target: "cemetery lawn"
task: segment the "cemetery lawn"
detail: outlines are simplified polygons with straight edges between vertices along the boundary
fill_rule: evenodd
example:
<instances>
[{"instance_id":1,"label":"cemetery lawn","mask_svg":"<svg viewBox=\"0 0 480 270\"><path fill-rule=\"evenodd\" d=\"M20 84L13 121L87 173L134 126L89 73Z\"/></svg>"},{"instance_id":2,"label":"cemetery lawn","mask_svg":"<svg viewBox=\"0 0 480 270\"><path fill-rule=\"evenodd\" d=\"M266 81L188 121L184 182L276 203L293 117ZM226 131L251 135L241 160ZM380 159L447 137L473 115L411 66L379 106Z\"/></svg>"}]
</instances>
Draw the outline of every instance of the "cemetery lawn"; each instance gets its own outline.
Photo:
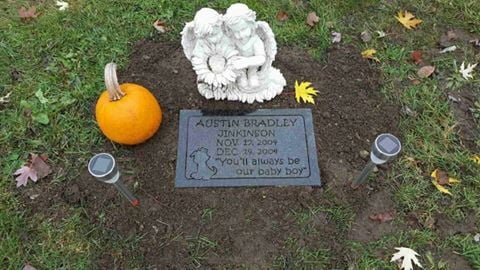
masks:
<instances>
[{"instance_id":1,"label":"cemetery lawn","mask_svg":"<svg viewBox=\"0 0 480 270\"><path fill-rule=\"evenodd\" d=\"M306 1L246 1L249 7L257 11L257 19L269 22L280 46L275 65L283 71L288 82L284 93L270 102L254 105L206 101L195 90L195 76L179 45L179 32L199 8L207 6L224 11L233 1L70 1L68 10L60 12L53 1L8 1L0 9L0 98L11 92L9 103L0 103L0 263L2 269L21 269L27 263L39 269L165 269L171 268L326 269L397 269L396 264L389 262L395 247L409 247L418 252L424 269L480 269L480 245L473 237L480 232L480 166L471 159L479 154L480 90L480 69L475 69L473 79L465 80L457 70L462 62L480 63L480 50L468 41L480 37L480 7L476 0L394 1ZM175 190L173 186L179 109L203 109L312 108L323 188L260 188ZM93 113L96 100L103 88L103 66L110 61L119 63L119 80L141 83L155 94L164 111L164 121L158 134L145 144L133 147L119 146L106 140L97 127ZM369 149L371 141L379 132L393 132L402 139L403 151L400 157L371 176L367 185L352 192L348 183L365 162L359 153ZM143 206L134 210L110 187L97 183L89 177L85 167L90 155L103 151L111 152L118 158L127 185L141 197ZM13 173L28 161L29 153L47 154L54 173L24 187L16 188ZM294 80L311 81L320 92L315 105L297 104L294 99L293 84ZM437 168L460 180L460 184L449 187L451 195L441 193L432 185L430 173ZM414 30L405 29L394 17L400 10L408 10L424 21ZM21 21L17 10L23 7L36 6L39 17ZM435 65L436 72L428 78L418 79L420 65ZM360 52L375 47L379 62L360 58ZM313 28L304 23L309 11L315 11L320 20ZM151 26L156 19L165 20L168 32L161 34ZM386 222L372 221L370 215L389 213L394 219ZM411 51L423 50L423 64L412 63ZM331 31L341 32L343 38L340 44L331 44ZM451 53L438 53L448 42L460 48ZM282 23L275 19L279 10L288 12L288 19ZM359 34L367 29L373 35L369 42L362 41ZM455 38L441 38L449 30L455 34ZM386 37L380 37L375 31L385 31Z\"/></svg>"}]
</instances>

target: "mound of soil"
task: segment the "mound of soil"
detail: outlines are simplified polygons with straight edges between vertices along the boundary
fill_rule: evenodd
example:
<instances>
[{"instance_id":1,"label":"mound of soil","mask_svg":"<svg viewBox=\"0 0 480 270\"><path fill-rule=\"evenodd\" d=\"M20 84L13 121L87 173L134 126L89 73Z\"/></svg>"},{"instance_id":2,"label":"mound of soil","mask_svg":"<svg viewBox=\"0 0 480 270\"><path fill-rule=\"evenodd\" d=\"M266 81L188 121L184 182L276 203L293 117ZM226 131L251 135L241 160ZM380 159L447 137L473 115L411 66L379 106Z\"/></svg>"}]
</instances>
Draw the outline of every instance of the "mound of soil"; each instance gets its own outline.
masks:
<instances>
[{"instance_id":1,"label":"mound of soil","mask_svg":"<svg viewBox=\"0 0 480 270\"><path fill-rule=\"evenodd\" d=\"M71 188L60 187L48 191L50 200L38 198L32 208L48 207L61 197L64 203L85 208L88 219L94 224L114 231L124 237L141 236L138 250L131 252L141 256L146 268L166 269L192 267L199 263L208 268L243 266L256 269L271 267L274 257L283 256L289 261L292 255L286 244L289 238L297 239L300 246L310 249L327 248L332 256L331 268L342 268L348 260L341 242L348 237L349 232L335 223L335 217L328 211L317 214L311 223L314 233L302 226L295 214L304 212L315 206L336 207L343 203L350 204L359 215L369 196L364 188L354 191L349 187L352 176L360 170L364 162L358 152L370 149L371 142L379 133L388 132L398 135L399 107L386 102L380 92L381 76L375 64L361 58L359 49L351 46L331 48L324 63L312 59L309 55L295 48L280 48L274 64L284 75L288 83L283 94L266 103L246 104L235 102L205 100L196 90L196 76L178 43L141 41L136 44L127 67L119 72L120 81L138 83L150 89L160 102L164 115L163 123L158 133L146 143L133 147L120 147L121 151L114 151L109 144L95 152L112 151L118 158L121 169L125 174L124 181L141 199L141 207L131 208L113 187L95 182L85 170L79 178L68 184ZM224 188L174 189L179 109L234 110L246 110L260 108L297 108L312 107L320 169L324 186L320 188L300 187ZM293 86L295 81L310 81L319 92L315 106L295 103ZM122 261L111 254L103 254L97 263L106 267ZM370 185L375 190L381 184L378 180ZM373 200L378 205L384 204L384 200ZM377 180L385 173L380 170ZM358 222L372 222L360 218Z\"/></svg>"}]
</instances>

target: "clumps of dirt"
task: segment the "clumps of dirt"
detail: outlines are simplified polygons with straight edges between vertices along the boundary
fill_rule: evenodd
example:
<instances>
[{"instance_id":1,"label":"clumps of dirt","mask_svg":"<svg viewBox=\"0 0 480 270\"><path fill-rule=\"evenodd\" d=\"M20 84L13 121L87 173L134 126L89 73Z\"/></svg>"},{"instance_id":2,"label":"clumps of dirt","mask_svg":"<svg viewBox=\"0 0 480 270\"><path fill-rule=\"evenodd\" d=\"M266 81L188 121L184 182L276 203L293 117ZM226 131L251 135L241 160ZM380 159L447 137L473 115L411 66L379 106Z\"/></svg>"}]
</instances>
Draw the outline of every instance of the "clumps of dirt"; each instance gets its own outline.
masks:
<instances>
[{"instance_id":1,"label":"clumps of dirt","mask_svg":"<svg viewBox=\"0 0 480 270\"><path fill-rule=\"evenodd\" d=\"M472 234L476 232L476 218L475 213L471 212L461 223L450 218L444 214L437 214L434 218L435 222L433 227L438 231L439 235L445 238L459 234L462 235L468 234Z\"/></svg>"},{"instance_id":2,"label":"clumps of dirt","mask_svg":"<svg viewBox=\"0 0 480 270\"><path fill-rule=\"evenodd\" d=\"M117 74L121 81L138 83L151 90L158 100L164 113L163 122L159 132L146 143L132 147L120 147L122 153L107 149L96 149L96 151L114 151L122 171L130 173L123 180L141 199L141 206L136 208L129 206L113 187L98 183L89 176L86 170L76 179L69 182L70 188L66 189L66 185L57 185L47 201L41 196L31 205L32 211L46 209L59 199L70 205L83 207L90 222L116 232L124 237L141 235L137 250L130 252L142 256L145 267L162 269L194 267L198 262L205 268L244 267L258 269L270 268L274 258L290 254L287 243L291 238L296 239L301 247L328 249L331 254L330 268L344 268L348 260L342 242L348 238L347 231L337 226L335 216L328 211L320 211L310 220L299 221L299 216L308 216L309 211L316 206L333 209L338 206L333 201L352 204L356 215L366 215L362 208L372 195L376 204L382 204L384 195L376 195L380 183L372 182L373 190L366 193L364 189L353 191L350 187L351 176L360 170L364 162L359 153L370 148L372 141L379 133L388 132L398 135L399 106L387 103L380 92L381 76L375 64L361 58L359 50L352 46L336 47L329 51L324 62L315 61L307 54L295 48L280 48L274 65L281 70L288 82L283 94L266 103L245 104L234 102L205 100L196 90L196 76L178 43L140 41L135 46L128 65ZM174 189L174 185L179 119L180 109L227 110L252 110L262 108L312 108L319 163L325 188L295 187ZM315 105L295 103L293 86L295 81L310 81L319 92ZM97 263L110 262L112 254L103 254ZM359 226L374 221L357 219ZM380 179L385 174L381 171L377 175Z\"/></svg>"},{"instance_id":3,"label":"clumps of dirt","mask_svg":"<svg viewBox=\"0 0 480 270\"><path fill-rule=\"evenodd\" d=\"M373 221L370 218L371 215L390 213L395 220L395 214L391 213L395 207L394 206L393 195L387 191L381 191L372 195L368 200L368 202L360 212L356 216L352 224L352 228L349 233L349 238L352 240L359 241L365 243L378 240L383 236L400 230L405 227L394 224L394 220L385 222Z\"/></svg>"},{"instance_id":4,"label":"clumps of dirt","mask_svg":"<svg viewBox=\"0 0 480 270\"><path fill-rule=\"evenodd\" d=\"M479 124L475 118L474 114L474 110L480 108L475 108L475 102L480 102L480 97L476 96L474 91L471 89L464 89L459 92L450 92L448 96L456 123L456 130L459 136L461 142L463 146L470 150L471 152L476 153L480 151L480 133Z\"/></svg>"}]
</instances>

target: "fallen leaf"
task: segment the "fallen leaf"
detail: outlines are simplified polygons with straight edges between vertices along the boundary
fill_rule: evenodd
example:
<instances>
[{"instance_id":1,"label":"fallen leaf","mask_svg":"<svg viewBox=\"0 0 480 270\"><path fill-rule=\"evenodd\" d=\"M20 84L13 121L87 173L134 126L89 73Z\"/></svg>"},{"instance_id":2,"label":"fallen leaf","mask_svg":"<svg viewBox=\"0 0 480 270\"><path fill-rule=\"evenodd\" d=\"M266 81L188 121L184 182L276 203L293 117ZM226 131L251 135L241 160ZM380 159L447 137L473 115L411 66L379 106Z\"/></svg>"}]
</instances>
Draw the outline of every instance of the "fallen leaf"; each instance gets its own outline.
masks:
<instances>
[{"instance_id":1,"label":"fallen leaf","mask_svg":"<svg viewBox=\"0 0 480 270\"><path fill-rule=\"evenodd\" d=\"M432 183L437 189L439 191L442 193L444 193L452 196L452 195L449 190L444 187L437 182L438 181L432 180Z\"/></svg>"},{"instance_id":2,"label":"fallen leaf","mask_svg":"<svg viewBox=\"0 0 480 270\"><path fill-rule=\"evenodd\" d=\"M413 264L417 265L418 267L423 268L421 264L419 262L416 256L419 256L419 254L410 248L401 247L399 248L394 248L399 251L395 253L394 253L390 261L391 262L396 262L401 260L401 265L399 265L399 269L409 270L413 270Z\"/></svg>"},{"instance_id":3,"label":"fallen leaf","mask_svg":"<svg viewBox=\"0 0 480 270\"><path fill-rule=\"evenodd\" d=\"M476 39L468 41L471 43L476 47L480 48L480 39L478 38Z\"/></svg>"},{"instance_id":4,"label":"fallen leaf","mask_svg":"<svg viewBox=\"0 0 480 270\"><path fill-rule=\"evenodd\" d=\"M378 34L378 38L384 38L386 35L387 34L383 31L376 30L378 31L374 31Z\"/></svg>"},{"instance_id":5,"label":"fallen leaf","mask_svg":"<svg viewBox=\"0 0 480 270\"><path fill-rule=\"evenodd\" d=\"M41 179L45 177L51 173L52 171L50 166L46 163L47 159L47 155L40 155L32 154L31 161L31 165L30 165L37 173L38 178Z\"/></svg>"},{"instance_id":6,"label":"fallen leaf","mask_svg":"<svg viewBox=\"0 0 480 270\"><path fill-rule=\"evenodd\" d=\"M32 266L28 264L26 264L23 268L22 270L35 270L37 269Z\"/></svg>"},{"instance_id":7,"label":"fallen leaf","mask_svg":"<svg viewBox=\"0 0 480 270\"><path fill-rule=\"evenodd\" d=\"M441 54L455 51L457 48L454 44L453 46L448 47L440 51Z\"/></svg>"},{"instance_id":8,"label":"fallen leaf","mask_svg":"<svg viewBox=\"0 0 480 270\"><path fill-rule=\"evenodd\" d=\"M472 157L472 161L478 165L480 165L480 154L479 154L477 155L476 155Z\"/></svg>"},{"instance_id":9,"label":"fallen leaf","mask_svg":"<svg viewBox=\"0 0 480 270\"><path fill-rule=\"evenodd\" d=\"M361 53L362 57L366 59L370 59L374 60L378 62L380 62L380 60L376 57L374 55L377 51L374 49L368 49L366 50Z\"/></svg>"},{"instance_id":10,"label":"fallen leaf","mask_svg":"<svg viewBox=\"0 0 480 270\"><path fill-rule=\"evenodd\" d=\"M37 122L44 125L48 125L49 123L49 118L47 114L45 113L43 113L39 112L41 113L36 113L31 115L32 119Z\"/></svg>"},{"instance_id":11,"label":"fallen leaf","mask_svg":"<svg viewBox=\"0 0 480 270\"><path fill-rule=\"evenodd\" d=\"M373 214L368 217L373 221L378 221L382 223L384 223L390 221L394 219L392 215L389 213L376 213L378 214Z\"/></svg>"},{"instance_id":12,"label":"fallen leaf","mask_svg":"<svg viewBox=\"0 0 480 270\"><path fill-rule=\"evenodd\" d=\"M423 59L423 52L419 50L416 50L411 53L411 57L415 64L418 64L422 62L423 61L422 57Z\"/></svg>"},{"instance_id":13,"label":"fallen leaf","mask_svg":"<svg viewBox=\"0 0 480 270\"><path fill-rule=\"evenodd\" d=\"M402 107L401 112L409 116L416 117L418 116L418 113L414 111L407 106L403 106L405 107Z\"/></svg>"},{"instance_id":14,"label":"fallen leaf","mask_svg":"<svg viewBox=\"0 0 480 270\"><path fill-rule=\"evenodd\" d=\"M44 97L44 95L41 89L38 89L35 93L35 95L38 99L41 104L45 104L48 103L48 99Z\"/></svg>"},{"instance_id":15,"label":"fallen leaf","mask_svg":"<svg viewBox=\"0 0 480 270\"><path fill-rule=\"evenodd\" d=\"M404 11L402 14L402 11L399 11L398 14L399 15L394 17L403 25L408 29L413 29L417 27L417 25L421 23L423 21L419 19L414 19L415 17L413 14L407 11Z\"/></svg>"},{"instance_id":16,"label":"fallen leaf","mask_svg":"<svg viewBox=\"0 0 480 270\"><path fill-rule=\"evenodd\" d=\"M306 23L310 26L312 27L316 25L319 21L319 17L317 16L315 12L311 11L313 12L309 12L306 19Z\"/></svg>"},{"instance_id":17,"label":"fallen leaf","mask_svg":"<svg viewBox=\"0 0 480 270\"><path fill-rule=\"evenodd\" d=\"M25 20L33 19L38 17L38 15L40 14L36 13L36 8L37 7L33 6L28 9L24 8L26 7L21 7L18 11L18 12L20 19Z\"/></svg>"},{"instance_id":18,"label":"fallen leaf","mask_svg":"<svg viewBox=\"0 0 480 270\"><path fill-rule=\"evenodd\" d=\"M288 13L285 11L281 10L277 12L276 16L276 20L282 22L287 20L288 18Z\"/></svg>"},{"instance_id":19,"label":"fallen leaf","mask_svg":"<svg viewBox=\"0 0 480 270\"><path fill-rule=\"evenodd\" d=\"M23 166L14 173L14 176L18 176L14 179L17 181L16 187L26 186L28 182L28 178L35 182L39 179L44 178L52 172L51 168L46 162L46 156L40 156L35 154L31 154L31 158L29 166Z\"/></svg>"},{"instance_id":20,"label":"fallen leaf","mask_svg":"<svg viewBox=\"0 0 480 270\"><path fill-rule=\"evenodd\" d=\"M7 93L5 96L0 97L0 104L4 104L10 102L10 99L9 98L12 92Z\"/></svg>"},{"instance_id":21,"label":"fallen leaf","mask_svg":"<svg viewBox=\"0 0 480 270\"><path fill-rule=\"evenodd\" d=\"M56 1L56 5L58 6L60 11L62 11L66 10L69 6L70 5L66 2L62 1Z\"/></svg>"},{"instance_id":22,"label":"fallen leaf","mask_svg":"<svg viewBox=\"0 0 480 270\"><path fill-rule=\"evenodd\" d=\"M421 81L417 79L412 79L411 81L413 85L417 85L421 84Z\"/></svg>"},{"instance_id":23,"label":"fallen leaf","mask_svg":"<svg viewBox=\"0 0 480 270\"><path fill-rule=\"evenodd\" d=\"M368 42L372 40L372 34L367 30L363 31L360 35L361 38L363 40L361 41Z\"/></svg>"},{"instance_id":24,"label":"fallen leaf","mask_svg":"<svg viewBox=\"0 0 480 270\"><path fill-rule=\"evenodd\" d=\"M302 82L298 85L298 81L295 81L295 96L297 103L300 103L300 99L301 99L306 103L310 103L315 104L313 97L317 95L318 91L312 87L310 82Z\"/></svg>"},{"instance_id":25,"label":"fallen leaf","mask_svg":"<svg viewBox=\"0 0 480 270\"><path fill-rule=\"evenodd\" d=\"M433 177L432 184L442 193L452 195L448 189L443 186L446 185L452 186L452 184L456 184L461 182L458 179L449 177L447 173L439 169L435 169L431 174L432 179Z\"/></svg>"},{"instance_id":26,"label":"fallen leaf","mask_svg":"<svg viewBox=\"0 0 480 270\"><path fill-rule=\"evenodd\" d=\"M420 68L417 73L418 77L422 78L426 78L430 76L434 73L435 69L435 67L431 66L423 66L425 67Z\"/></svg>"},{"instance_id":27,"label":"fallen leaf","mask_svg":"<svg viewBox=\"0 0 480 270\"><path fill-rule=\"evenodd\" d=\"M337 32L332 32L332 43L340 43L342 38L342 34Z\"/></svg>"},{"instance_id":28,"label":"fallen leaf","mask_svg":"<svg viewBox=\"0 0 480 270\"><path fill-rule=\"evenodd\" d=\"M36 172L30 167L28 166L22 166L21 168L16 171L15 170L14 176L18 176L15 179L17 183L16 184L17 187L24 186L26 186L29 178L33 181L36 182L38 179Z\"/></svg>"},{"instance_id":29,"label":"fallen leaf","mask_svg":"<svg viewBox=\"0 0 480 270\"><path fill-rule=\"evenodd\" d=\"M465 80L467 80L474 77L473 76L472 73L474 68L478 65L476 64L468 64L466 68L465 67L465 62L462 62L462 64L459 71L462 75Z\"/></svg>"},{"instance_id":30,"label":"fallen leaf","mask_svg":"<svg viewBox=\"0 0 480 270\"><path fill-rule=\"evenodd\" d=\"M156 29L161 33L165 33L167 31L167 27L165 22L162 20L159 19L155 21L153 25L155 29Z\"/></svg>"},{"instance_id":31,"label":"fallen leaf","mask_svg":"<svg viewBox=\"0 0 480 270\"><path fill-rule=\"evenodd\" d=\"M480 242L480 233L477 233L474 237L474 241L476 242Z\"/></svg>"}]
</instances>

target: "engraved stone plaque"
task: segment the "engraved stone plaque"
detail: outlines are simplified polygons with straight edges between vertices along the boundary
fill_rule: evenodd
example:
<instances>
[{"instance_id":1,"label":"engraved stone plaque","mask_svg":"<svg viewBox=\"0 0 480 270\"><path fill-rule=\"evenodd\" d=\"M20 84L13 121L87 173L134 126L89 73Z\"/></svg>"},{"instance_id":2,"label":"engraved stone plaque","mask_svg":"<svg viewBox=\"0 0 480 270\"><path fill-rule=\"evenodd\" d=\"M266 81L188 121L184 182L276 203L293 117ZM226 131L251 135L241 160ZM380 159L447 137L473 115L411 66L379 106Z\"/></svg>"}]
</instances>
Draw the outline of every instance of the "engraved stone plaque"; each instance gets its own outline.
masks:
<instances>
[{"instance_id":1,"label":"engraved stone plaque","mask_svg":"<svg viewBox=\"0 0 480 270\"><path fill-rule=\"evenodd\" d=\"M320 174L318 164L312 117L310 109L258 109L260 110L235 112L223 111L180 110L179 137L175 187L212 187L255 186L320 185Z\"/></svg>"}]
</instances>

